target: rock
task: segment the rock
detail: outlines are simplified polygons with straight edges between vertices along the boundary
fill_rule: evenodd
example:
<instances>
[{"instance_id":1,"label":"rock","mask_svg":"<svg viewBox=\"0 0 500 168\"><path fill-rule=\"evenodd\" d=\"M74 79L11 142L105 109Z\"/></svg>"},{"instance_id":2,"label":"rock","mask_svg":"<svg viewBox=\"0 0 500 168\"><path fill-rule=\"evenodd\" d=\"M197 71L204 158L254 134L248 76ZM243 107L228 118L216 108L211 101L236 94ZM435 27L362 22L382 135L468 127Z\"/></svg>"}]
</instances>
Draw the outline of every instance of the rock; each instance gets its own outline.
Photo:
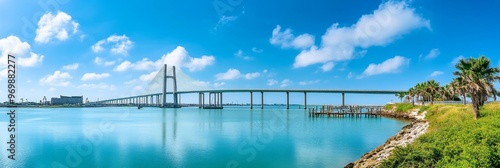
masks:
<instances>
[{"instance_id":1,"label":"rock","mask_svg":"<svg viewBox=\"0 0 500 168\"><path fill-rule=\"evenodd\" d=\"M351 168L357 168L361 167L363 168L368 167L370 168L379 166L383 160L387 159L390 155L393 149L398 146L405 146L411 143L417 139L420 135L424 134L430 124L425 120L426 111L421 113L422 114L418 114L418 110L414 110L408 113L395 113L394 110L383 110L382 114L387 117L401 118L406 119L413 119L413 122L408 125L404 126L401 131L394 136L390 137L384 144L365 154L358 160L345 166Z\"/></svg>"}]
</instances>

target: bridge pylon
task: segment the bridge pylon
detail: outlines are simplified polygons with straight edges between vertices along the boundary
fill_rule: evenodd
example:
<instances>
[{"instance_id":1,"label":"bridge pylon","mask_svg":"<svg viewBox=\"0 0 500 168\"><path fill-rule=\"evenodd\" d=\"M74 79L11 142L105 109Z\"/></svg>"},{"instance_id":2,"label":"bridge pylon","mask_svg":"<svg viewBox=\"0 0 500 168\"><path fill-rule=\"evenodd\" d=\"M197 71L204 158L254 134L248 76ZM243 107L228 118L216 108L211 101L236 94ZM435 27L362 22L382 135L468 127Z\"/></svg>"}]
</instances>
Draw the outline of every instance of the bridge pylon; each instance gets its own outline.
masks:
<instances>
[{"instance_id":1,"label":"bridge pylon","mask_svg":"<svg viewBox=\"0 0 500 168\"><path fill-rule=\"evenodd\" d=\"M163 99L162 98L162 103L161 107L164 108L180 108L180 106L178 102L177 83L176 72L176 68L177 67L173 66L173 75L171 76L167 75L167 64L164 64L163 79L162 95ZM171 104L167 104L166 97L167 99L167 79L169 78L173 79L173 93L172 91L173 99L173 103Z\"/></svg>"}]
</instances>

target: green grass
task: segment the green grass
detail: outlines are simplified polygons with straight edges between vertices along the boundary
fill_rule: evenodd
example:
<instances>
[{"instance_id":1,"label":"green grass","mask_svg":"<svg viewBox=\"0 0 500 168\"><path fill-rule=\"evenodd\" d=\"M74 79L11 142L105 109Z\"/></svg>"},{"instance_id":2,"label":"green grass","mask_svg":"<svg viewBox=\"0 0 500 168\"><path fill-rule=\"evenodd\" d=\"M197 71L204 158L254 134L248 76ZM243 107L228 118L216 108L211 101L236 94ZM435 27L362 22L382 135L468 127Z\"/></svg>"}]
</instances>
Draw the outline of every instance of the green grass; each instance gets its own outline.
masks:
<instances>
[{"instance_id":1,"label":"green grass","mask_svg":"<svg viewBox=\"0 0 500 168\"><path fill-rule=\"evenodd\" d=\"M500 103L486 104L481 111L482 118L477 120L473 120L472 109L471 105L432 105L427 107L427 120L431 123L427 133L418 138L415 142L408 146L395 149L390 157L382 163L381 167L500 167Z\"/></svg>"},{"instance_id":2,"label":"green grass","mask_svg":"<svg viewBox=\"0 0 500 168\"><path fill-rule=\"evenodd\" d=\"M410 103L398 103L394 104L388 104L385 106L384 107L385 110L390 110L395 108L395 112L400 113L405 112L409 112L411 110L416 108L418 106L415 106Z\"/></svg>"},{"instance_id":3,"label":"green grass","mask_svg":"<svg viewBox=\"0 0 500 168\"><path fill-rule=\"evenodd\" d=\"M428 110L430 107L431 106L421 106L418 112L419 114L423 112Z\"/></svg>"}]
</instances>

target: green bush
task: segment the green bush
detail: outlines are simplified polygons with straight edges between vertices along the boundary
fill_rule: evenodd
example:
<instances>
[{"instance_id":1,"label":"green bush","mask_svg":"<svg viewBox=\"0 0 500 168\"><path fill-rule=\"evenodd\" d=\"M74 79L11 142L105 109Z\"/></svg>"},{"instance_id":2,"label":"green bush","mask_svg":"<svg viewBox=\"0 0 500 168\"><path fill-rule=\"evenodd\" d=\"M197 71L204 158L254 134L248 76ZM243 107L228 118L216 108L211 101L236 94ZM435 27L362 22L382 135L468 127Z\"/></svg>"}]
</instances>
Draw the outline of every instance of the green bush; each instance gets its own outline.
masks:
<instances>
[{"instance_id":1,"label":"green bush","mask_svg":"<svg viewBox=\"0 0 500 168\"><path fill-rule=\"evenodd\" d=\"M418 138L414 143L405 147L396 148L391 156L382 163L381 167L500 167L500 103L487 104L481 111L482 119L474 120L472 114L472 107L463 105L434 105L428 108L427 118L430 123L430 127L427 133Z\"/></svg>"}]
</instances>

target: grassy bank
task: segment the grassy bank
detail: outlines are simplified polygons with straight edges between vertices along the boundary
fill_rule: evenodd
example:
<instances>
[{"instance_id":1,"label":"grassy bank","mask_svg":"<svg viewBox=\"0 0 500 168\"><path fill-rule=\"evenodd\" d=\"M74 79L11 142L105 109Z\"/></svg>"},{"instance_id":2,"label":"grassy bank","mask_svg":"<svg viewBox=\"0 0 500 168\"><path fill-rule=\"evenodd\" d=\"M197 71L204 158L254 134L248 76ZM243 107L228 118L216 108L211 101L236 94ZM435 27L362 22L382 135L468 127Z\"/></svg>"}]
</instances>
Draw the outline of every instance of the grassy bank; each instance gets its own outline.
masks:
<instances>
[{"instance_id":1,"label":"grassy bank","mask_svg":"<svg viewBox=\"0 0 500 168\"><path fill-rule=\"evenodd\" d=\"M394 109L396 113L400 113L407 112L413 109L418 108L417 106L414 106L410 103L398 103L394 104L388 104L383 108L386 110L390 110Z\"/></svg>"},{"instance_id":2,"label":"grassy bank","mask_svg":"<svg viewBox=\"0 0 500 168\"><path fill-rule=\"evenodd\" d=\"M486 104L481 111L482 117L477 120L474 120L471 106L459 105L442 105L422 106L428 110L426 119L429 121L430 125L428 132L420 137L412 144L405 147L395 149L389 158L382 163L381 167L500 167L500 103ZM400 107L404 109L409 107Z\"/></svg>"}]
</instances>

